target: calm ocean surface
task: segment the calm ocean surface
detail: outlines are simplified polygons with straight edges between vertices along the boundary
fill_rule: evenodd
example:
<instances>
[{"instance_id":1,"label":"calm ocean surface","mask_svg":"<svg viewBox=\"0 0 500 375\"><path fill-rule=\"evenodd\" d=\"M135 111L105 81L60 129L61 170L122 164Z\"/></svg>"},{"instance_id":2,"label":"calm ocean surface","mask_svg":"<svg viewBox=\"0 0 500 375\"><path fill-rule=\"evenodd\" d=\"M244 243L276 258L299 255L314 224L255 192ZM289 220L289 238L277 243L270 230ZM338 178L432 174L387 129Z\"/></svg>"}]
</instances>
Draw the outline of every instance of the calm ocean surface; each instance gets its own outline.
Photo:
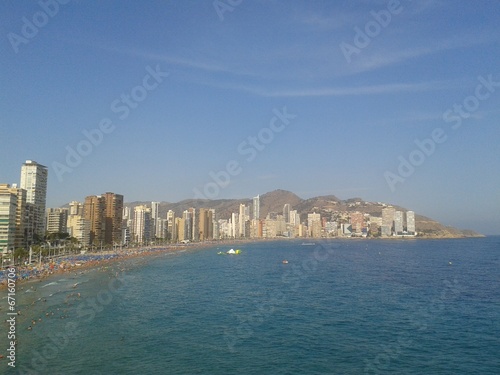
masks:
<instances>
[{"instance_id":1,"label":"calm ocean surface","mask_svg":"<svg viewBox=\"0 0 500 375\"><path fill-rule=\"evenodd\" d=\"M451 240L354 240L319 242L314 246L303 246L301 241L265 242L236 245L229 243L220 246L115 263L108 268L75 275L59 275L42 281L17 285L17 308L22 312L17 318L18 341L16 371L8 370L6 358L0 360L0 373L53 374L399 374L500 374L500 236L481 239ZM241 248L242 254L233 256L216 254L232 247ZM2 355L7 349L6 329L2 329ZM6 318L7 304L3 294L0 313Z\"/></svg>"}]
</instances>

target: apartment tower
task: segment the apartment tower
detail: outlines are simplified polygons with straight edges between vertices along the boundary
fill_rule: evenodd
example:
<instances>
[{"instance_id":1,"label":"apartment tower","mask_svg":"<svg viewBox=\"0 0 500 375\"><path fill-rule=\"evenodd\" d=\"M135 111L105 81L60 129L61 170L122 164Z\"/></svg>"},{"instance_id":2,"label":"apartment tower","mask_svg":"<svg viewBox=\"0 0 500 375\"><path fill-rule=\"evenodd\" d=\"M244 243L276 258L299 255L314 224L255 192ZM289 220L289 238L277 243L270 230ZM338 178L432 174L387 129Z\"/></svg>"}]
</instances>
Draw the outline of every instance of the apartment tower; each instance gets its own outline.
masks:
<instances>
[{"instance_id":1,"label":"apartment tower","mask_svg":"<svg viewBox=\"0 0 500 375\"><path fill-rule=\"evenodd\" d=\"M47 185L48 171L47 167L28 159L21 167L20 186L23 189L27 192L26 197L27 203L30 203L34 205L34 214L33 233L38 236L39 240L43 238L45 234L45 217L46 203Z\"/></svg>"}]
</instances>

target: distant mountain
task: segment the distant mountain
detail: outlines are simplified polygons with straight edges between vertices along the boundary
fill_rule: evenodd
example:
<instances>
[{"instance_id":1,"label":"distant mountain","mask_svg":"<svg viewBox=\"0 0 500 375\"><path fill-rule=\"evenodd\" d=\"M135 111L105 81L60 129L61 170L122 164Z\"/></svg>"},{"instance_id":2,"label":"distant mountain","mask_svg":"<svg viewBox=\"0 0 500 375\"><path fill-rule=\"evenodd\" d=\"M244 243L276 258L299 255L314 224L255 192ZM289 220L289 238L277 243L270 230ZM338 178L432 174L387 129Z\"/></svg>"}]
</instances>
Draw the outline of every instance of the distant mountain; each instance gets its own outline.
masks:
<instances>
[{"instance_id":1,"label":"distant mountain","mask_svg":"<svg viewBox=\"0 0 500 375\"><path fill-rule=\"evenodd\" d=\"M303 199L289 191L279 189L260 195L260 217L265 218L269 212L273 212L281 214L286 203L290 204L292 210L297 210L301 217L301 221L306 221L308 213L316 212L328 217L335 211L343 211L352 212L357 211L369 214L372 216L381 217L382 209L389 205L394 207L398 210L409 211L402 207L386 203L365 201L361 198L352 198L345 200L341 200L334 195L320 196L307 199ZM188 199L176 203L160 202L159 214L164 219L168 210L173 210L176 216L181 216L183 211L191 207L196 208L212 208L216 210L219 219L228 219L233 213L239 213L239 205L243 204L253 206L253 199L218 199L214 200L196 199ZM434 238L478 237L483 235L470 230L462 230L444 225L434 220L416 213L415 218L417 231L426 236ZM132 208L140 204L151 205L147 202L135 202L125 203L125 206Z\"/></svg>"}]
</instances>

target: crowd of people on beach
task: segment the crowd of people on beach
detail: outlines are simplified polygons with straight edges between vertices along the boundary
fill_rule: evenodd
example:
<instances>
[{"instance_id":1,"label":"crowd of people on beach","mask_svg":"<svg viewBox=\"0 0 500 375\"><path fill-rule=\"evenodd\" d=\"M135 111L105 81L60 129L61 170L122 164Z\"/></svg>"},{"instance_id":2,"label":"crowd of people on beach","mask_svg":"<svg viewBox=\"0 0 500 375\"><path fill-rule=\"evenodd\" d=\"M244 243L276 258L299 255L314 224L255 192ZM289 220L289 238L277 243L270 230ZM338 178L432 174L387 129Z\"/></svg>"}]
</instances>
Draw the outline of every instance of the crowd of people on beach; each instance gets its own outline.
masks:
<instances>
[{"instance_id":1,"label":"crowd of people on beach","mask_svg":"<svg viewBox=\"0 0 500 375\"><path fill-rule=\"evenodd\" d=\"M170 251L180 247L177 245L165 247L148 247L124 249L115 251L69 255L30 264L16 265L15 277L16 281L40 278L40 279L55 273L68 272L80 268L85 268L99 265L103 262L110 261L114 259L128 257L146 255L150 253L157 253L163 251ZM7 282L8 267L4 267L0 272L0 286L5 286ZM182 245L183 248L188 245Z\"/></svg>"}]
</instances>

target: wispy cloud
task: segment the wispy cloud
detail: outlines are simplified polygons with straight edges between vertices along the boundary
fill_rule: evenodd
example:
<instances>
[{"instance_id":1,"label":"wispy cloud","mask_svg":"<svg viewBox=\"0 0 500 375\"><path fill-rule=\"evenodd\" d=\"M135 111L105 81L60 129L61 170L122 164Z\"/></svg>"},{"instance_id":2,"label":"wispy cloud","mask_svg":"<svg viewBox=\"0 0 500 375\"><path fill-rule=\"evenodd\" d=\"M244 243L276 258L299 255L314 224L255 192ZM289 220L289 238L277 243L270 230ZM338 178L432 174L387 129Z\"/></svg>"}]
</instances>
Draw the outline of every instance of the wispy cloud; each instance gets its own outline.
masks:
<instances>
[{"instance_id":1,"label":"wispy cloud","mask_svg":"<svg viewBox=\"0 0 500 375\"><path fill-rule=\"evenodd\" d=\"M425 56L462 48L469 48L480 45L496 42L499 38L496 32L485 32L478 34L474 34L463 35L451 38L431 41L424 46L417 46L408 48L392 49L380 47L374 48L372 53L368 50L364 50L359 59L355 59L351 65L354 67L351 73L359 73L378 69L393 65L399 64L406 61L420 58Z\"/></svg>"},{"instance_id":2,"label":"wispy cloud","mask_svg":"<svg viewBox=\"0 0 500 375\"><path fill-rule=\"evenodd\" d=\"M184 68L213 73L226 73L234 75L247 76L255 76L257 75L247 70L231 68L231 67L218 61L208 61L207 59L193 58L174 56L164 53L155 53L147 51L118 46L114 45L110 45L106 42L97 40L92 41L72 39L61 37L58 39L72 44L79 45L94 49L120 54L139 59L143 59L166 62L172 65Z\"/></svg>"},{"instance_id":3,"label":"wispy cloud","mask_svg":"<svg viewBox=\"0 0 500 375\"><path fill-rule=\"evenodd\" d=\"M427 91L444 90L452 88L457 85L450 82L424 82L422 83L401 83L377 85L348 87L333 87L315 88L295 89L273 90L244 86L235 86L234 89L238 89L252 93L260 96L269 97L298 97L333 96L345 96L368 95L389 94L401 92L410 92ZM227 86L225 88L231 88Z\"/></svg>"},{"instance_id":4,"label":"wispy cloud","mask_svg":"<svg viewBox=\"0 0 500 375\"><path fill-rule=\"evenodd\" d=\"M326 31L337 30L355 24L361 20L361 16L343 11L342 13L337 13L333 15L327 15L317 12L298 12L294 15L293 20L295 22L317 31Z\"/></svg>"}]
</instances>

